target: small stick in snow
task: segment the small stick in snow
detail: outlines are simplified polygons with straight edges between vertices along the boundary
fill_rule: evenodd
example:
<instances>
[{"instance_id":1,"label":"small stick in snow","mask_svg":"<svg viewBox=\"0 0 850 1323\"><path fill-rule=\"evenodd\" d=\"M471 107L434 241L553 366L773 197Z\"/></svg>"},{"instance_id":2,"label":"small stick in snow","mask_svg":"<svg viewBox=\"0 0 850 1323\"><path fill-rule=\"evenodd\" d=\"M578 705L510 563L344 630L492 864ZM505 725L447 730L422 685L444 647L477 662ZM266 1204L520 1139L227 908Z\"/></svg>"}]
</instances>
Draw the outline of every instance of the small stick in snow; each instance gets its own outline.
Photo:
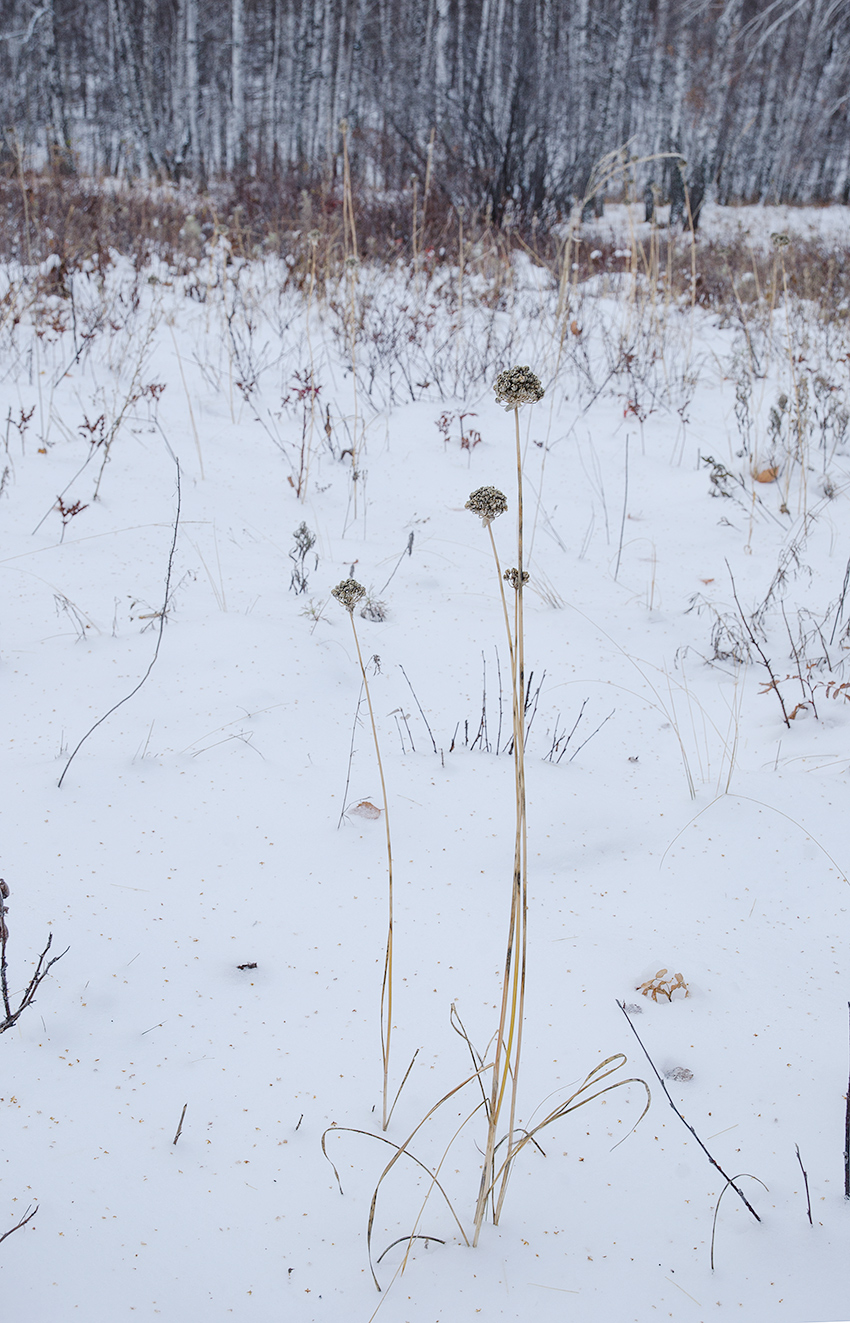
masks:
<instances>
[{"instance_id":1,"label":"small stick in snow","mask_svg":"<svg viewBox=\"0 0 850 1323\"><path fill-rule=\"evenodd\" d=\"M38 1204L29 1209L17 1224L0 1236L0 1243L10 1236L16 1231L20 1229L35 1216L38 1210Z\"/></svg>"},{"instance_id":2,"label":"small stick in snow","mask_svg":"<svg viewBox=\"0 0 850 1323\"><path fill-rule=\"evenodd\" d=\"M810 1196L807 1173L802 1163L799 1146L795 1144L796 1154L804 1179L807 1202L807 1214L810 1225L813 1225Z\"/></svg>"},{"instance_id":3,"label":"small stick in snow","mask_svg":"<svg viewBox=\"0 0 850 1323\"><path fill-rule=\"evenodd\" d=\"M183 1122L186 1114L188 1103L184 1103L176 1133L172 1144L176 1146L182 1132Z\"/></svg>"}]
</instances>

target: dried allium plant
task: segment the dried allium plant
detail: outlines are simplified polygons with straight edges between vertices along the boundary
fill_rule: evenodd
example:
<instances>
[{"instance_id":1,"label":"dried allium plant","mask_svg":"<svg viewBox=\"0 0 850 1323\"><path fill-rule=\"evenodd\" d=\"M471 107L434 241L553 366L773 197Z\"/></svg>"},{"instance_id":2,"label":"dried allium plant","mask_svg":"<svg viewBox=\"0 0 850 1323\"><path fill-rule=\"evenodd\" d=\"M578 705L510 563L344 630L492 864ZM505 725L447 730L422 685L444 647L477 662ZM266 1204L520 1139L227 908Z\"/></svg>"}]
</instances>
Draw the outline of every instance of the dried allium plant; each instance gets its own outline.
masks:
<instances>
[{"instance_id":1,"label":"dried allium plant","mask_svg":"<svg viewBox=\"0 0 850 1323\"><path fill-rule=\"evenodd\" d=\"M332 595L348 612L351 622L362 680L366 695L382 791L388 862L388 923L380 1009L383 1080L382 1097L382 1130L387 1129L398 1094L392 1106L388 1106L388 1084L393 1008L393 866L389 810L383 768L370 690L354 619L354 609L366 596L366 589L353 578L347 578L332 589Z\"/></svg>"},{"instance_id":2,"label":"dried allium plant","mask_svg":"<svg viewBox=\"0 0 850 1323\"><path fill-rule=\"evenodd\" d=\"M490 535L498 573L511 659L514 766L515 770L516 824L509 924L499 1022L496 1036L489 1096L483 1099L488 1122L486 1147L476 1208L473 1245L477 1244L483 1220L490 1204L494 1223L498 1223L514 1159L539 1130L609 1090L638 1081L628 1080L601 1088L596 1087L626 1061L622 1053L610 1057L589 1073L580 1089L531 1130L517 1128L516 1117L523 1034L527 963L528 868L527 863L527 801L524 753L525 739L525 682L523 592L530 576L523 566L523 474L518 412L523 403L536 403L544 394L539 378L527 367L516 367L500 374L495 384L497 401L514 411L517 472L517 564L502 575L491 526L494 513L502 513L507 506L504 496L493 488L483 488L471 495L467 507L480 515ZM510 1096L509 1117L505 1134L498 1140L500 1115L508 1092ZM503 583L508 582L514 590L513 627L509 622ZM496 1153L505 1145L497 1164Z\"/></svg>"},{"instance_id":3,"label":"dried allium plant","mask_svg":"<svg viewBox=\"0 0 850 1323\"><path fill-rule=\"evenodd\" d=\"M519 410L523 404L537 402L545 395L540 380L526 365L500 372L494 385L497 402L514 412L517 473L517 565L499 577L511 658L513 735L516 807L516 826L510 914L499 1024L497 1032L489 1105L487 1142L475 1217L474 1245L478 1239L488 1203L492 1201L494 1222L498 1222L513 1158L518 1150L514 1138L523 1028L527 954L527 836L524 709L525 681L523 591L529 575L523 568L523 484ZM499 1119L510 1080L510 1114L506 1139L506 1157L497 1173L495 1163ZM509 623L503 585L506 580L514 589L513 627ZM499 570L499 564L489 520L485 519Z\"/></svg>"}]
</instances>

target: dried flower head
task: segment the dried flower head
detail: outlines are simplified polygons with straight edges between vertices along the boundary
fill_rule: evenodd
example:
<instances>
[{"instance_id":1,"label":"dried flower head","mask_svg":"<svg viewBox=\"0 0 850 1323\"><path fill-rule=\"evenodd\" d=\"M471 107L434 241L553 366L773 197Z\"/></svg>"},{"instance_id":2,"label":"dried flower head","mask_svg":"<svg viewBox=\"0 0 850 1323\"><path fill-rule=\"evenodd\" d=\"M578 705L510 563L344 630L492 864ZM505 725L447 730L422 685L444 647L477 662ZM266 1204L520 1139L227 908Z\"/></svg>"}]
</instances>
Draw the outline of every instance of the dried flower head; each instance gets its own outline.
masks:
<instances>
[{"instance_id":1,"label":"dried flower head","mask_svg":"<svg viewBox=\"0 0 850 1323\"><path fill-rule=\"evenodd\" d=\"M492 486L484 486L471 493L465 508L480 516L486 527L497 517L507 511L508 503L504 493Z\"/></svg>"},{"instance_id":2,"label":"dried flower head","mask_svg":"<svg viewBox=\"0 0 850 1323\"><path fill-rule=\"evenodd\" d=\"M790 237L785 233L775 232L770 235L773 246L776 249L780 249L789 246L790 242Z\"/></svg>"},{"instance_id":3,"label":"dried flower head","mask_svg":"<svg viewBox=\"0 0 850 1323\"><path fill-rule=\"evenodd\" d=\"M519 572L517 568L510 568L504 572L503 578L512 585L515 590L519 588ZM525 585L529 580L529 575L527 571L523 571L522 576L522 584Z\"/></svg>"},{"instance_id":4,"label":"dried flower head","mask_svg":"<svg viewBox=\"0 0 850 1323\"><path fill-rule=\"evenodd\" d=\"M357 604L366 594L365 588L353 578L349 578L340 582L332 591L332 595L347 611L352 612Z\"/></svg>"},{"instance_id":5,"label":"dried flower head","mask_svg":"<svg viewBox=\"0 0 850 1323\"><path fill-rule=\"evenodd\" d=\"M506 409L515 409L526 403L534 403L543 398L544 392L540 379L526 366L518 366L505 370L499 374L494 384L497 402L503 404Z\"/></svg>"}]
</instances>

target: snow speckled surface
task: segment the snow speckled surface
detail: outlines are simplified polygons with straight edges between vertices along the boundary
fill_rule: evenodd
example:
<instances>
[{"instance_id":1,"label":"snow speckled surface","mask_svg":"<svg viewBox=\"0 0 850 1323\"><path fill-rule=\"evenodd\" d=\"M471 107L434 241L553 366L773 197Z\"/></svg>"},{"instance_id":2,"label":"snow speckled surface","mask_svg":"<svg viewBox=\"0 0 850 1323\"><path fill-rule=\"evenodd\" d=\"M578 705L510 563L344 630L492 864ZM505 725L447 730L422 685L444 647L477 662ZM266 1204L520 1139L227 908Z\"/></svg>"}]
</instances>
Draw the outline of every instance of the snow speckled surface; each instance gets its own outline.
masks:
<instances>
[{"instance_id":1,"label":"snow speckled surface","mask_svg":"<svg viewBox=\"0 0 850 1323\"><path fill-rule=\"evenodd\" d=\"M490 362L458 392L422 386L415 400L352 391L344 340L329 313L277 298L272 265L240 268L240 313L255 324L241 367L225 335L233 282L220 267L203 306L174 285L143 285L67 375L72 330L31 341L26 317L10 342L0 391L3 417L36 407L23 437L10 426L2 501L2 873L8 884L10 987L23 987L49 928L63 956L18 1024L0 1039L0 1234L36 1202L38 1215L0 1247L4 1317L42 1321L180 1320L393 1323L711 1321L814 1323L850 1318L843 1152L848 1062L848 703L820 689L787 729L762 665L710 660L711 611L687 610L696 594L734 618L728 563L747 611L762 600L789 545L798 555L765 618L766 639L789 709L805 700L783 622L837 603L850 551L845 438L825 457L813 430L805 484L798 464L773 485L753 483L734 417L741 335L703 313L668 311L663 369L647 355L644 423L627 410L635 385L616 373L602 392L607 350L634 316L627 298L585 302L590 379L557 350L550 291L529 266L496 326L512 355L544 376L545 401L521 415L526 462L527 657L536 709L528 740L530 899L528 996L519 1122L527 1127L615 1052L629 1057L617 1078L646 1078L653 1104L639 1127L643 1087L626 1085L552 1126L517 1158L501 1222L471 1251L441 1197L420 1167L400 1160L379 1189L372 1240L382 1295L371 1281L365 1239L371 1197L392 1150L377 1139L381 1087L379 1002L386 919L385 827L350 810L382 795L364 706L346 779L360 681L349 623L328 590L352 571L386 607L385 621L356 618L372 687L387 781L397 885L393 1086L420 1049L386 1138L400 1145L433 1105L469 1073L469 1050L449 1024L452 1003L482 1053L495 1030L513 859L513 766L495 743L508 737L507 650L488 538L464 504L473 487L495 483L515 506L512 421L492 400ZM462 1128L441 1168L441 1182L469 1235L485 1134L480 1111ZM616 1001L622 1000L653 1059L679 1108L759 1212L760 1225L728 1188L717 1215L714 1273L709 1266L712 1219L724 1182L669 1106ZM319 395L305 501L292 488L304 413L279 401L312 354ZM167 388L129 408L92 501L99 458L78 430L85 417L115 419L135 377ZM176 467L181 462L181 507L167 618L158 659L142 688L86 740L57 790L68 755L90 726L142 679L155 650L176 508ZM472 1086L438 1110L411 1146L421 1162L434 1165L477 1100ZM752 395L756 442L766 449L768 409L789 385L784 330ZM846 339L820 340L804 309L790 325L844 400ZM292 533L303 519L317 535L306 594L290 591ZM468 409L482 441L469 452L434 426L443 410ZM655 1003L636 989L661 968L682 973L691 995ZM815 683L844 682L846 610ZM363 274L381 311L398 306L391 279ZM742 480L714 497L706 454ZM54 506L59 492L88 506L64 530ZM495 524L503 564L512 564L513 512ZM246 400L235 383L252 353L259 381ZM350 436L359 438L358 508L352 499ZM797 1144L808 1174L814 1226L809 1226ZM76 276L80 309L102 296ZM847 234L847 212L832 211L829 232ZM470 306L463 344L483 334ZM398 1273L412 1226L423 1235ZM112 292L133 281L119 261Z\"/></svg>"}]
</instances>

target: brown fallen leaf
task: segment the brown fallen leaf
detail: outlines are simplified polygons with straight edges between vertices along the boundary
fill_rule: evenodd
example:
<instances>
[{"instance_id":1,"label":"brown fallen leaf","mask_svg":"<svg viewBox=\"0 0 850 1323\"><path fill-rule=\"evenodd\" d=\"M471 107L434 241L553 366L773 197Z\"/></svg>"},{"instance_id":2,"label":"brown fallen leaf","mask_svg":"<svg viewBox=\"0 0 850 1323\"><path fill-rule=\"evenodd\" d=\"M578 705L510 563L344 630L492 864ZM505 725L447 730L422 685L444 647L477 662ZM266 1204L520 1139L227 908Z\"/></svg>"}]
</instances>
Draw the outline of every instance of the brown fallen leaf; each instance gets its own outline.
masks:
<instances>
[{"instance_id":1,"label":"brown fallen leaf","mask_svg":"<svg viewBox=\"0 0 850 1323\"><path fill-rule=\"evenodd\" d=\"M774 482L778 475L778 466L771 466L760 471L754 475L757 482L766 484Z\"/></svg>"},{"instance_id":2,"label":"brown fallen leaf","mask_svg":"<svg viewBox=\"0 0 850 1323\"><path fill-rule=\"evenodd\" d=\"M357 816L370 820L375 820L381 817L381 809L369 801L364 800L350 810L351 814Z\"/></svg>"}]
</instances>

